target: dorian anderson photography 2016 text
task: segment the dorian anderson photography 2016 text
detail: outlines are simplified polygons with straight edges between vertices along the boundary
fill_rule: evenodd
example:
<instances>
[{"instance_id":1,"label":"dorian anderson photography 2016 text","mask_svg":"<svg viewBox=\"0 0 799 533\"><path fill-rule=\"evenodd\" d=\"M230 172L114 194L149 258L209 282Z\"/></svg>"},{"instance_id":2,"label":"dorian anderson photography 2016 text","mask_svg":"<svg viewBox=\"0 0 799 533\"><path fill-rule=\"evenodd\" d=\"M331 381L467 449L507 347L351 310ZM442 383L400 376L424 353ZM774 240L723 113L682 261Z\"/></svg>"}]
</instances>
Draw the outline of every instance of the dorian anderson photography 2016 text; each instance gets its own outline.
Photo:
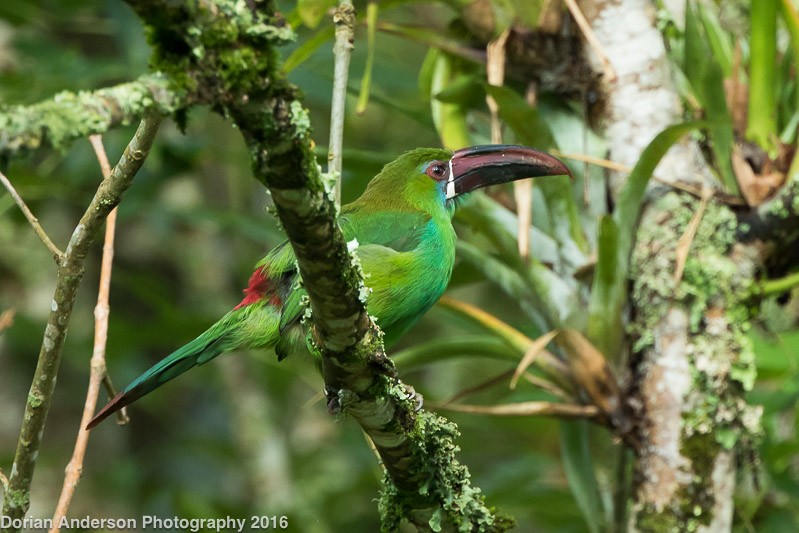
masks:
<instances>
[{"instance_id":1,"label":"dorian anderson photography 2016 text","mask_svg":"<svg viewBox=\"0 0 799 533\"><path fill-rule=\"evenodd\" d=\"M86 516L79 518L72 518L62 517L58 526L63 530L76 529L102 529L111 531L116 530L156 530L160 531L171 530L188 531L194 533L201 531L233 531L242 532L246 530L283 530L288 528L288 518L284 516L254 516L247 518L224 517L216 518L188 518L172 517L164 518L151 515L144 515L138 518L99 518ZM13 519L3 515L0 519L0 528L12 528L34 530L50 530L54 525L53 518L39 518L27 517L23 519Z\"/></svg>"}]
</instances>

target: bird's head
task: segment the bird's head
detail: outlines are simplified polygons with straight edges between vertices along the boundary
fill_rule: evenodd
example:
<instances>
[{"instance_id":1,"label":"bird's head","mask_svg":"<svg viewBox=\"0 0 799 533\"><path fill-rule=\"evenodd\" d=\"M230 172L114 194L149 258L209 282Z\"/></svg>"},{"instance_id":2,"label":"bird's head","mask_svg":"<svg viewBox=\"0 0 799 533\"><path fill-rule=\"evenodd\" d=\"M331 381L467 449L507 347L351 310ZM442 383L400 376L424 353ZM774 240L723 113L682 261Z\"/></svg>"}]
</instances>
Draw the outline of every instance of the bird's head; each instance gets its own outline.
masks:
<instances>
[{"instance_id":1,"label":"bird's head","mask_svg":"<svg viewBox=\"0 0 799 533\"><path fill-rule=\"evenodd\" d=\"M557 175L570 175L568 168L559 160L552 155L523 146L509 145L484 145L461 149L454 152L442 149L420 148L407 152L386 166L370 183L361 199L376 207L385 208L397 207L402 204L431 213L443 208L451 213L456 199L469 192L487 186L500 184L526 178Z\"/></svg>"}]
</instances>

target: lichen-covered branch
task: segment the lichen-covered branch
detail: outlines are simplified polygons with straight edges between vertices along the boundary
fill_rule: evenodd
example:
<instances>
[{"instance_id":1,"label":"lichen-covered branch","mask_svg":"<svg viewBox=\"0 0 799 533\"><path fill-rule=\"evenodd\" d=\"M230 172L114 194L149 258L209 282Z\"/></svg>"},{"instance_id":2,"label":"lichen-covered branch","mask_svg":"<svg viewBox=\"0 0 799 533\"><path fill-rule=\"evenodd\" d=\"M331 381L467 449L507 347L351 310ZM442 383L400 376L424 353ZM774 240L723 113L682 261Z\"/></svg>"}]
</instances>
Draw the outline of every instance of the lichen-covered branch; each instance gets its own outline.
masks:
<instances>
[{"instance_id":1,"label":"lichen-covered branch","mask_svg":"<svg viewBox=\"0 0 799 533\"><path fill-rule=\"evenodd\" d=\"M509 522L494 515L485 505L479 490L471 486L467 469L456 460L455 427L441 418L418 409L414 393L397 379L393 364L384 354L380 332L370 318L364 304L362 274L338 225L333 181L322 176L312 149L309 118L296 89L280 74L274 46L292 37L290 29L283 27L270 2L251 2L244 11L241 2L187 3L151 0L127 0L149 28L154 47L153 66L194 93L196 101L206 102L230 116L242 133L250 153L254 177L269 187L278 215L294 249L302 279L309 298L316 344L321 355L330 411L344 411L357 420L375 444L388 474L383 504L385 529L394 530L403 517L424 530L437 529L439 524L464 530L495 531L507 529Z\"/></svg>"},{"instance_id":2,"label":"lichen-covered branch","mask_svg":"<svg viewBox=\"0 0 799 533\"><path fill-rule=\"evenodd\" d=\"M84 273L84 261L95 238L110 212L119 202L146 158L158 129L160 118L149 114L142 122L110 177L102 182L72 235L68 245L58 265L55 291L31 388L27 398L22 425L12 468L8 478L8 488L4 494L3 513L13 520L24 518L30 503L30 488L46 420L52 398L61 359L62 350L77 290ZM9 533L17 530L10 526L2 531Z\"/></svg>"},{"instance_id":3,"label":"lichen-covered branch","mask_svg":"<svg viewBox=\"0 0 799 533\"><path fill-rule=\"evenodd\" d=\"M50 99L33 105L8 107L0 110L0 160L20 156L44 147L50 147L63 150L76 140L85 138L93 134L103 133L117 126L138 122L148 111L161 115L171 114L186 104L185 94L170 85L169 80L161 75L154 74L143 76L136 81L94 91L62 92Z\"/></svg>"}]
</instances>

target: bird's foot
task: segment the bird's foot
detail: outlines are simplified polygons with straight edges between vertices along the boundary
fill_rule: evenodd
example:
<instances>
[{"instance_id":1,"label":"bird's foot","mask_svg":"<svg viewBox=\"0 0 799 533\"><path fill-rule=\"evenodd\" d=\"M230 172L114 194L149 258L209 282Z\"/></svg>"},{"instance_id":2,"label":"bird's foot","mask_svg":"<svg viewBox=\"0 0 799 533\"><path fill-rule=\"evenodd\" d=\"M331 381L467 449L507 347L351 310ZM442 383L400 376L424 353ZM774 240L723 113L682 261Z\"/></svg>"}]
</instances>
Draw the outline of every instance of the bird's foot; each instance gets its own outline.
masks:
<instances>
[{"instance_id":1,"label":"bird's foot","mask_svg":"<svg viewBox=\"0 0 799 533\"><path fill-rule=\"evenodd\" d=\"M324 393L326 400L327 410L330 415L336 415L340 414L342 410L341 399L339 395L341 389L337 389L325 387Z\"/></svg>"},{"instance_id":2,"label":"bird's foot","mask_svg":"<svg viewBox=\"0 0 799 533\"><path fill-rule=\"evenodd\" d=\"M414 412L417 412L421 410L423 406L424 400L423 396L415 391L415 390L412 386L407 384L403 384L407 395L407 399L408 399L414 402Z\"/></svg>"},{"instance_id":3,"label":"bird's foot","mask_svg":"<svg viewBox=\"0 0 799 533\"><path fill-rule=\"evenodd\" d=\"M325 387L325 394L327 405L327 410L330 415L339 415L350 405L358 400L358 395L348 389L338 389L327 387Z\"/></svg>"}]
</instances>

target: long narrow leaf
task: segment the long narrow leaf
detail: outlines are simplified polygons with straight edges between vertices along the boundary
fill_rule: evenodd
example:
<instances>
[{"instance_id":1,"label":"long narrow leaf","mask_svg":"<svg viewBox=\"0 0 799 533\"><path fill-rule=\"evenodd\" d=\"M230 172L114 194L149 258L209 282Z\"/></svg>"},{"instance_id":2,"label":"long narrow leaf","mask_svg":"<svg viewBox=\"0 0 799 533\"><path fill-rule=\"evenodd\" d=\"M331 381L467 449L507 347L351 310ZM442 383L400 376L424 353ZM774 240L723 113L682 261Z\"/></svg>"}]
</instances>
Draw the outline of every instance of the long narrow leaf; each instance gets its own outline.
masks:
<instances>
[{"instance_id":1,"label":"long narrow leaf","mask_svg":"<svg viewBox=\"0 0 799 533\"><path fill-rule=\"evenodd\" d=\"M435 49L446 52L454 56L479 64L483 64L485 60L485 52L471 47L459 42L454 38L442 35L440 31L436 29L417 26L408 26L387 22L380 22L377 26L378 30L405 38L411 41L423 44Z\"/></svg>"},{"instance_id":2,"label":"long narrow leaf","mask_svg":"<svg viewBox=\"0 0 799 533\"><path fill-rule=\"evenodd\" d=\"M548 126L536 109L528 104L525 99L507 87L485 85L486 90L498 104L501 118L513 131L519 141L527 145L547 149L555 146L555 140ZM580 250L588 250L587 242L583 234L578 211L569 179L564 176L542 180L537 180L536 184L545 195L551 216L559 222L555 225L556 237L562 244L572 240Z\"/></svg>"},{"instance_id":3,"label":"long narrow leaf","mask_svg":"<svg viewBox=\"0 0 799 533\"><path fill-rule=\"evenodd\" d=\"M690 121L669 126L657 135L643 151L633 170L628 177L627 182L619 195L614 216L619 231L618 246L619 255L618 259L619 279L625 279L635 231L643 202L645 191L654 170L669 148L687 133L706 126L705 121Z\"/></svg>"},{"instance_id":4,"label":"long narrow leaf","mask_svg":"<svg viewBox=\"0 0 799 533\"><path fill-rule=\"evenodd\" d=\"M643 151L619 196L614 217L617 229L616 250L616 267L612 286L602 288L603 293L608 299L605 303L605 312L607 316L601 326L606 331L614 327L620 327L623 308L627 293L627 276L635 232L643 201L646 188L654 170L669 148L688 132L704 126L705 122L696 121L672 125L657 135ZM617 340L604 348L609 356L620 352L620 344ZM612 246L613 242L610 236L603 246ZM610 250L601 250L600 255L607 255ZM592 337L598 333L591 331ZM595 304L595 312L599 303Z\"/></svg>"},{"instance_id":5,"label":"long narrow leaf","mask_svg":"<svg viewBox=\"0 0 799 533\"><path fill-rule=\"evenodd\" d=\"M493 333L515 350L517 358L528 350L534 341L508 324L478 308L465 302L445 297L439 301L438 305L455 313L467 319ZM574 393L574 388L570 371L565 363L543 348L535 362L537 366L561 388L569 393Z\"/></svg>"},{"instance_id":6,"label":"long narrow leaf","mask_svg":"<svg viewBox=\"0 0 799 533\"><path fill-rule=\"evenodd\" d=\"M375 31L379 9L376 1L370 1L367 7L366 24L367 22L367 58L363 76L361 81L360 92L356 108L356 113L360 115L364 113L369 100L369 96L375 55Z\"/></svg>"},{"instance_id":7,"label":"long narrow leaf","mask_svg":"<svg viewBox=\"0 0 799 533\"><path fill-rule=\"evenodd\" d=\"M451 404L436 406L440 409L475 414L481 414L497 416L554 416L564 418L585 418L590 419L596 417L598 413L596 409L591 406L547 402L543 401L532 401L488 406L484 405Z\"/></svg>"},{"instance_id":8,"label":"long narrow leaf","mask_svg":"<svg viewBox=\"0 0 799 533\"><path fill-rule=\"evenodd\" d=\"M790 43L793 50L794 69L799 71L799 14L796 8L791 2L791 0L781 0L780 3L782 17L790 35ZM799 89L795 89L795 96L797 100L795 104L795 108L799 113Z\"/></svg>"},{"instance_id":9,"label":"long narrow leaf","mask_svg":"<svg viewBox=\"0 0 799 533\"><path fill-rule=\"evenodd\" d=\"M308 59L324 44L334 38L335 34L335 29L333 25L329 25L324 27L316 32L313 36L295 49L286 59L283 64L283 68L284 72L289 73Z\"/></svg>"},{"instance_id":10,"label":"long narrow leaf","mask_svg":"<svg viewBox=\"0 0 799 533\"><path fill-rule=\"evenodd\" d=\"M526 370L534 363L536 359L542 352L548 343L558 334L558 330L554 330L534 340L526 350L521 360L514 371L510 384L510 389L515 389L516 386L519 379Z\"/></svg>"},{"instance_id":11,"label":"long narrow leaf","mask_svg":"<svg viewBox=\"0 0 799 533\"><path fill-rule=\"evenodd\" d=\"M471 144L466 121L466 114L463 108L456 104L449 104L438 101L433 96L445 88L457 74L454 58L443 52L437 52L431 82L430 106L434 122L444 147L454 150Z\"/></svg>"},{"instance_id":12,"label":"long narrow leaf","mask_svg":"<svg viewBox=\"0 0 799 533\"><path fill-rule=\"evenodd\" d=\"M569 421L560 423L561 449L562 461L570 489L582 513L589 530L593 533L599 533L601 525L606 523L601 502L599 487L595 474L593 462L589 447L590 437L588 424L584 421Z\"/></svg>"},{"instance_id":13,"label":"long narrow leaf","mask_svg":"<svg viewBox=\"0 0 799 533\"><path fill-rule=\"evenodd\" d=\"M734 145L733 125L732 118L725 99L724 81L721 67L715 63L711 63L706 66L702 79L702 90L704 97L705 109L709 124L708 129L717 166L726 192L730 194L739 194L738 185L733 171L731 155Z\"/></svg>"},{"instance_id":14,"label":"long narrow leaf","mask_svg":"<svg viewBox=\"0 0 799 533\"><path fill-rule=\"evenodd\" d=\"M775 78L776 74L777 32L776 24L777 14L777 0L756 0L750 6L751 47L750 60L748 125L746 134L749 139L759 144L761 148L771 153L775 151L774 140L778 134L776 115L776 95Z\"/></svg>"},{"instance_id":15,"label":"long narrow leaf","mask_svg":"<svg viewBox=\"0 0 799 533\"><path fill-rule=\"evenodd\" d=\"M715 61L721 69L724 77L729 77L732 73L732 64L733 50L729 35L722 27L712 8L704 3L699 3L698 6L700 19L706 35L709 44L712 50Z\"/></svg>"},{"instance_id":16,"label":"long narrow leaf","mask_svg":"<svg viewBox=\"0 0 799 533\"><path fill-rule=\"evenodd\" d=\"M525 144L543 149L554 147L554 139L547 125L541 118L536 108L530 106L524 98L508 87L485 84L485 91L494 98L499 107L500 116L503 120Z\"/></svg>"},{"instance_id":17,"label":"long narrow leaf","mask_svg":"<svg viewBox=\"0 0 799 533\"><path fill-rule=\"evenodd\" d=\"M496 337L483 335L481 336L474 335L447 339L437 339L415 345L392 354L391 358L402 371L433 363L449 360L455 358L482 357L513 362L518 361L518 352L510 348L506 342Z\"/></svg>"},{"instance_id":18,"label":"long narrow leaf","mask_svg":"<svg viewBox=\"0 0 799 533\"><path fill-rule=\"evenodd\" d=\"M618 229L615 222L611 216L605 215L600 219L598 241L598 256L593 281L588 311L587 335L590 341L600 348L609 360L616 360L621 346L623 332L620 313L608 312L608 303L619 301L619 296L612 293L623 288L623 280L619 283L618 258Z\"/></svg>"},{"instance_id":19,"label":"long narrow leaf","mask_svg":"<svg viewBox=\"0 0 799 533\"><path fill-rule=\"evenodd\" d=\"M701 27L698 18L697 10L694 1L688 0L686 3L686 15L684 39L684 53L682 67L682 71L690 84L693 88L696 95L701 99L703 96L698 89L701 85L701 77L707 57L703 40L702 41ZM704 101L700 102L704 105Z\"/></svg>"}]
</instances>

